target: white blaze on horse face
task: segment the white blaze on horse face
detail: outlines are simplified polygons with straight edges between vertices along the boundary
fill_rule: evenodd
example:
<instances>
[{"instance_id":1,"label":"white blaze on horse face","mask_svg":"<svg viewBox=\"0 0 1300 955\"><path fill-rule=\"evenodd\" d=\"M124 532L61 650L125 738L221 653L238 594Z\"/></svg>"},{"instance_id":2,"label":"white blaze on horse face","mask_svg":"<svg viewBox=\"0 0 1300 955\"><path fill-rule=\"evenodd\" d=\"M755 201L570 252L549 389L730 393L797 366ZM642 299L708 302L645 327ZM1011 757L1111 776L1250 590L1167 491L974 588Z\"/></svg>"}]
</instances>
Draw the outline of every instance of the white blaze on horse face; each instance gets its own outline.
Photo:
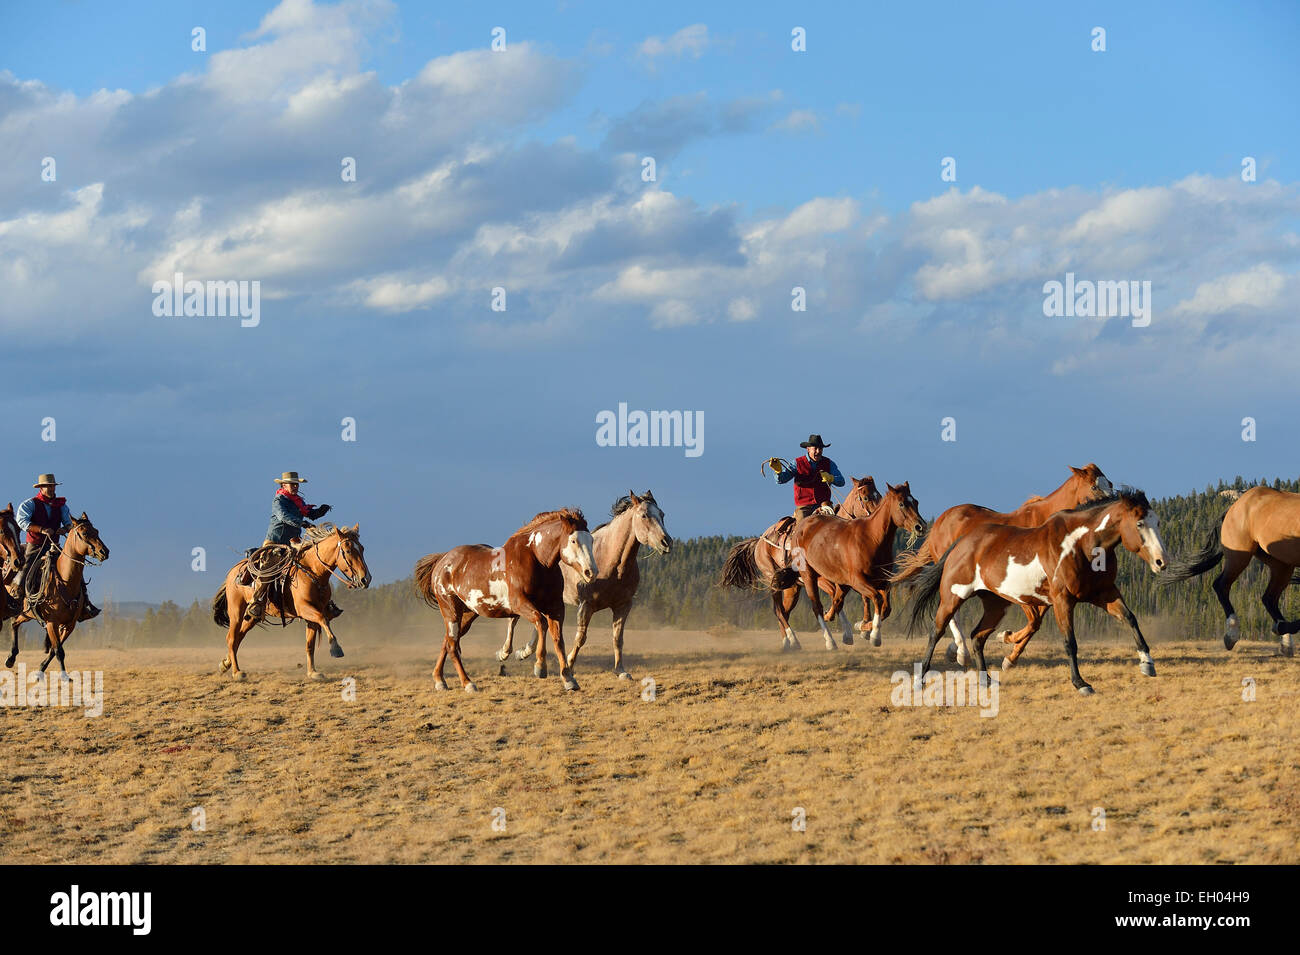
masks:
<instances>
[{"instance_id":1,"label":"white blaze on horse face","mask_svg":"<svg viewBox=\"0 0 1300 955\"><path fill-rule=\"evenodd\" d=\"M1159 573L1161 568L1155 564L1158 559L1163 567L1165 557L1162 542L1158 533L1158 518L1154 511L1147 511L1143 518L1144 526L1139 528L1139 535L1148 555L1148 562L1154 572Z\"/></svg>"},{"instance_id":2,"label":"white blaze on horse face","mask_svg":"<svg viewBox=\"0 0 1300 955\"><path fill-rule=\"evenodd\" d=\"M561 553L563 561L576 569L585 579L590 580L596 576L596 565L592 550L593 540L591 533L584 531L574 531L569 537Z\"/></svg>"}]
</instances>

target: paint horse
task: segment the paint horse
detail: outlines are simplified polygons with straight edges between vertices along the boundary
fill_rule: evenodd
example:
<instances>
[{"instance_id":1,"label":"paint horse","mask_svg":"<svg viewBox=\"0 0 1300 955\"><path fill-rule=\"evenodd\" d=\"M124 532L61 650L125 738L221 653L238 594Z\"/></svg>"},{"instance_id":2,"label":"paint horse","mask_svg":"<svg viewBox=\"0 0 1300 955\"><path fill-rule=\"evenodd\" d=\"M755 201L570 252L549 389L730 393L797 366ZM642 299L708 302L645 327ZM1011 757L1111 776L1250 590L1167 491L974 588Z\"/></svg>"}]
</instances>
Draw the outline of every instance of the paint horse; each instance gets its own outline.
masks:
<instances>
[{"instance_id":1,"label":"paint horse","mask_svg":"<svg viewBox=\"0 0 1300 955\"><path fill-rule=\"evenodd\" d=\"M628 495L619 498L611 508L612 520L597 527L593 533L593 555L599 571L591 582L582 581L577 570L568 564L561 564L564 581L564 602L578 609L577 632L574 645L567 655L567 666L571 670L586 639L588 625L594 613L607 609L612 611L612 636L614 651L614 670L619 679L631 679L623 664L623 631L639 585L640 573L637 558L640 547L644 546L661 555L669 553L673 541L666 531L664 514L649 490L641 497L630 490ZM519 618L516 614L508 619L506 641L496 656L502 662L507 661L512 651L515 626ZM517 652L517 659L525 660L534 653L538 637L534 636L526 646Z\"/></svg>"},{"instance_id":2,"label":"paint horse","mask_svg":"<svg viewBox=\"0 0 1300 955\"><path fill-rule=\"evenodd\" d=\"M1231 651L1240 638L1240 628L1235 610L1229 598L1232 585L1253 559L1259 559L1269 570L1269 581L1261 599L1272 621L1272 632L1280 637L1280 652L1287 657L1294 655L1293 634L1300 630L1300 621L1286 621L1280 609L1280 599L1300 561L1300 494L1260 486L1248 489L1229 507L1203 549L1189 558L1172 561L1167 576L1169 582L1183 581L1203 574L1223 561L1224 567L1212 585L1226 616L1224 646Z\"/></svg>"},{"instance_id":3,"label":"paint horse","mask_svg":"<svg viewBox=\"0 0 1300 955\"><path fill-rule=\"evenodd\" d=\"M56 560L54 571L45 581L36 605L47 634L44 648L48 654L39 669L42 674L56 657L60 665L60 679L71 680L66 670L64 644L74 629L82 612L85 592L83 585L83 567L90 561L102 562L108 559L109 551L84 511L79 518L74 518ZM22 595L18 596L12 623L13 644L5 666L12 667L19 652L19 626L35 618L30 611L21 608ZM28 573L38 573L39 569L33 566Z\"/></svg>"},{"instance_id":4,"label":"paint horse","mask_svg":"<svg viewBox=\"0 0 1300 955\"><path fill-rule=\"evenodd\" d=\"M324 523L306 529L300 543L291 545L295 550L291 572L279 602L268 601L265 615L279 617L284 624L293 619L303 619L306 629L307 678L313 680L324 679L314 666L314 649L322 628L328 637L331 657L344 656L330 625L331 577L337 577L350 589L367 589L372 581L359 537L359 523L350 528ZM213 620L217 625L227 628L227 654L220 663L219 674L230 671L233 679L243 681L248 675L238 667L237 652L247 634L262 621L245 620L245 610L252 598L253 583L241 583L248 560L244 558L232 567L212 601Z\"/></svg>"},{"instance_id":5,"label":"paint horse","mask_svg":"<svg viewBox=\"0 0 1300 955\"><path fill-rule=\"evenodd\" d=\"M1029 529L989 523L967 532L934 564L920 573L913 596L911 630L923 625L928 613L938 605L920 676L929 670L935 647L963 602L978 596L984 610L971 635L980 680L987 680L983 645L1012 603L1022 607L1030 624L1019 635L1003 637L1017 646L1002 664L1004 670L1012 666L1039 626L1048 608L1053 610L1064 639L1073 685L1083 696L1094 692L1079 673L1072 613L1077 603L1086 602L1100 607L1132 628L1143 675L1155 676L1155 666L1136 619L1116 587L1115 549L1121 545L1147 563L1153 573L1159 574L1167 564L1158 531L1158 519L1142 491L1122 490L1116 496L1056 513L1041 525Z\"/></svg>"},{"instance_id":6,"label":"paint horse","mask_svg":"<svg viewBox=\"0 0 1300 955\"><path fill-rule=\"evenodd\" d=\"M1062 485L1047 495L1031 497L1012 512L997 512L985 507L967 503L948 508L935 519L927 536L918 547L903 558L890 580L895 583L907 581L935 562L962 536L974 528L986 524L996 524L1020 527L1036 527L1046 521L1052 514L1114 493L1112 485L1094 462L1082 468L1070 467L1071 475ZM947 651L948 658L964 665L970 661L967 647L958 637L959 629L954 621L951 630L953 639Z\"/></svg>"},{"instance_id":7,"label":"paint horse","mask_svg":"<svg viewBox=\"0 0 1300 955\"><path fill-rule=\"evenodd\" d=\"M499 618L521 616L536 625L538 638L534 676L546 678L546 630L551 634L565 690L579 689L565 655L562 631L564 612L564 580L561 564L571 565L583 583L594 580L597 566L592 551L592 538L582 511L564 509L541 512L514 533L500 548L485 545L461 545L443 553L428 554L415 564L414 588L426 603L442 612L445 636L433 674L436 690L448 689L442 674L449 652L466 693L477 689L466 673L460 656L460 641L478 616Z\"/></svg>"},{"instance_id":8,"label":"paint horse","mask_svg":"<svg viewBox=\"0 0 1300 955\"><path fill-rule=\"evenodd\" d=\"M740 541L729 552L719 581L721 585L741 589L765 589L770 593L782 636L782 650L801 650L797 636L788 624L788 616L798 598L797 589L793 595L773 586L773 580L782 569L788 567L794 557L789 547L789 537L793 532L790 518L786 517L771 525L762 535ZM852 479L854 485L836 512L837 517L846 520L854 520L870 516L876 509L882 499L871 476ZM852 645L854 641L846 616L843 612L841 599L838 613L845 645ZM836 585L827 580L818 584L834 598ZM835 649L834 639L827 636L826 649ZM868 605L864 596L864 619L868 613Z\"/></svg>"}]
</instances>

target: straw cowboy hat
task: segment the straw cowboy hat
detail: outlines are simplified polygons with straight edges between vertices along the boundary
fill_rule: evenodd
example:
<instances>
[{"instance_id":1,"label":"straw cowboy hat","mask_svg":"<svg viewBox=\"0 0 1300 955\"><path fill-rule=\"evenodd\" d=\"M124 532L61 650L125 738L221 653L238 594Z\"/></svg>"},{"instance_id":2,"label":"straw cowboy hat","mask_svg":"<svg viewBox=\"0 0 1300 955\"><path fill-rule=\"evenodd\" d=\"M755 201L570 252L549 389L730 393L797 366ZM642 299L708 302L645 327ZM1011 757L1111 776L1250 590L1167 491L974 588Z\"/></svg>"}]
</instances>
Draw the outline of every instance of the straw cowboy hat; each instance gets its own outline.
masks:
<instances>
[{"instance_id":1,"label":"straw cowboy hat","mask_svg":"<svg viewBox=\"0 0 1300 955\"><path fill-rule=\"evenodd\" d=\"M51 473L40 474L37 482L32 486L35 488L39 488L45 486L57 486L60 482L55 481L55 476Z\"/></svg>"},{"instance_id":2,"label":"straw cowboy hat","mask_svg":"<svg viewBox=\"0 0 1300 955\"><path fill-rule=\"evenodd\" d=\"M299 477L297 471L287 471L282 473L281 477L275 479L275 483L280 484L296 484L307 483L307 479Z\"/></svg>"},{"instance_id":3,"label":"straw cowboy hat","mask_svg":"<svg viewBox=\"0 0 1300 955\"><path fill-rule=\"evenodd\" d=\"M810 434L808 440L799 444L801 448L817 447L823 449L829 447L829 444L824 444L819 434Z\"/></svg>"}]
</instances>

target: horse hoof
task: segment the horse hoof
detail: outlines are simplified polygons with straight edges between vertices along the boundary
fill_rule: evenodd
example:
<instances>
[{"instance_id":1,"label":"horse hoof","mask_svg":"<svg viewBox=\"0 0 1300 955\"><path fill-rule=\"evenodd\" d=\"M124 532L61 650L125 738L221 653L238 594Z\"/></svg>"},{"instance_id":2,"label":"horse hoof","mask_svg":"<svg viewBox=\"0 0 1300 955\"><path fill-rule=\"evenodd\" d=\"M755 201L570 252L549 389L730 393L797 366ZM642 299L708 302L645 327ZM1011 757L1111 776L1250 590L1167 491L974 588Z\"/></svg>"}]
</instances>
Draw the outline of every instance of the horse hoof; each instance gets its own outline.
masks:
<instances>
[{"instance_id":1,"label":"horse hoof","mask_svg":"<svg viewBox=\"0 0 1300 955\"><path fill-rule=\"evenodd\" d=\"M6 668L12 669L14 665L16 659L16 655L10 655L7 659L5 664Z\"/></svg>"},{"instance_id":2,"label":"horse hoof","mask_svg":"<svg viewBox=\"0 0 1300 955\"><path fill-rule=\"evenodd\" d=\"M526 661L533 654L525 649L516 651L515 656L520 661Z\"/></svg>"},{"instance_id":3,"label":"horse hoof","mask_svg":"<svg viewBox=\"0 0 1300 955\"><path fill-rule=\"evenodd\" d=\"M1004 671L1008 670L1014 666L1014 662L1008 657L1004 657L1004 658L1001 664L1001 669Z\"/></svg>"},{"instance_id":4,"label":"horse hoof","mask_svg":"<svg viewBox=\"0 0 1300 955\"><path fill-rule=\"evenodd\" d=\"M547 671L545 667L541 667L535 664L534 663L533 672L535 677L541 679L547 679Z\"/></svg>"},{"instance_id":5,"label":"horse hoof","mask_svg":"<svg viewBox=\"0 0 1300 955\"><path fill-rule=\"evenodd\" d=\"M344 658L344 653L341 647L335 642L331 642L329 648L330 655L334 658Z\"/></svg>"},{"instance_id":6,"label":"horse hoof","mask_svg":"<svg viewBox=\"0 0 1300 955\"><path fill-rule=\"evenodd\" d=\"M227 672L230 668L230 664L228 659L223 659L220 664L219 669L219 674L223 674Z\"/></svg>"},{"instance_id":7,"label":"horse hoof","mask_svg":"<svg viewBox=\"0 0 1300 955\"><path fill-rule=\"evenodd\" d=\"M1290 657L1294 657L1294 644L1290 641L1283 641L1280 646L1280 651L1283 656Z\"/></svg>"},{"instance_id":8,"label":"horse hoof","mask_svg":"<svg viewBox=\"0 0 1300 955\"><path fill-rule=\"evenodd\" d=\"M436 680L434 685L435 691L444 691L448 689L446 682L443 680Z\"/></svg>"},{"instance_id":9,"label":"horse hoof","mask_svg":"<svg viewBox=\"0 0 1300 955\"><path fill-rule=\"evenodd\" d=\"M564 687L566 691L575 691L579 690L579 686L576 680L570 677L564 679Z\"/></svg>"},{"instance_id":10,"label":"horse hoof","mask_svg":"<svg viewBox=\"0 0 1300 955\"><path fill-rule=\"evenodd\" d=\"M499 668L499 676L507 676L507 671L506 667L503 663Z\"/></svg>"},{"instance_id":11,"label":"horse hoof","mask_svg":"<svg viewBox=\"0 0 1300 955\"><path fill-rule=\"evenodd\" d=\"M495 654L495 658L500 662L504 662L508 660L510 656L510 651L500 650Z\"/></svg>"},{"instance_id":12,"label":"horse hoof","mask_svg":"<svg viewBox=\"0 0 1300 955\"><path fill-rule=\"evenodd\" d=\"M1140 671L1144 676L1153 677L1157 674L1153 663L1149 662L1142 662L1140 665Z\"/></svg>"},{"instance_id":13,"label":"horse hoof","mask_svg":"<svg viewBox=\"0 0 1300 955\"><path fill-rule=\"evenodd\" d=\"M630 674L627 670L620 669L617 673L617 678L622 681L626 681L632 679Z\"/></svg>"},{"instance_id":14,"label":"horse hoof","mask_svg":"<svg viewBox=\"0 0 1300 955\"><path fill-rule=\"evenodd\" d=\"M319 671L313 670L308 673L308 679L312 681L323 681L325 678Z\"/></svg>"},{"instance_id":15,"label":"horse hoof","mask_svg":"<svg viewBox=\"0 0 1300 955\"><path fill-rule=\"evenodd\" d=\"M247 675L245 671L235 671L232 676L235 681L245 681L248 679Z\"/></svg>"},{"instance_id":16,"label":"horse hoof","mask_svg":"<svg viewBox=\"0 0 1300 955\"><path fill-rule=\"evenodd\" d=\"M477 692L477 688L475 684L471 681L464 686L464 692L473 694Z\"/></svg>"},{"instance_id":17,"label":"horse hoof","mask_svg":"<svg viewBox=\"0 0 1300 955\"><path fill-rule=\"evenodd\" d=\"M67 683L71 682L71 678L69 674L65 671L60 671L60 682Z\"/></svg>"},{"instance_id":18,"label":"horse hoof","mask_svg":"<svg viewBox=\"0 0 1300 955\"><path fill-rule=\"evenodd\" d=\"M854 623L853 626L854 631L864 633L869 629L867 622L859 620Z\"/></svg>"},{"instance_id":19,"label":"horse hoof","mask_svg":"<svg viewBox=\"0 0 1300 955\"><path fill-rule=\"evenodd\" d=\"M1077 688L1080 695L1085 696L1093 695L1095 691L1090 685L1085 684Z\"/></svg>"},{"instance_id":20,"label":"horse hoof","mask_svg":"<svg viewBox=\"0 0 1300 955\"><path fill-rule=\"evenodd\" d=\"M949 644L946 651L946 655L948 662L957 662L958 658L958 650L955 644Z\"/></svg>"},{"instance_id":21,"label":"horse hoof","mask_svg":"<svg viewBox=\"0 0 1300 955\"><path fill-rule=\"evenodd\" d=\"M845 646L854 646L854 639L852 635L848 633L844 633L842 637L841 643Z\"/></svg>"},{"instance_id":22,"label":"horse hoof","mask_svg":"<svg viewBox=\"0 0 1300 955\"><path fill-rule=\"evenodd\" d=\"M969 666L970 662L970 658L964 647L956 650L955 661L958 665L965 667Z\"/></svg>"},{"instance_id":23,"label":"horse hoof","mask_svg":"<svg viewBox=\"0 0 1300 955\"><path fill-rule=\"evenodd\" d=\"M837 646L833 640L828 637L825 642L825 649L832 651L836 650Z\"/></svg>"},{"instance_id":24,"label":"horse hoof","mask_svg":"<svg viewBox=\"0 0 1300 955\"><path fill-rule=\"evenodd\" d=\"M872 632L871 642L873 646L878 647L882 646L882 635L877 627Z\"/></svg>"},{"instance_id":25,"label":"horse hoof","mask_svg":"<svg viewBox=\"0 0 1300 955\"><path fill-rule=\"evenodd\" d=\"M1228 634L1226 632L1223 639L1225 649L1229 650L1229 651L1233 649L1238 641Z\"/></svg>"}]
</instances>

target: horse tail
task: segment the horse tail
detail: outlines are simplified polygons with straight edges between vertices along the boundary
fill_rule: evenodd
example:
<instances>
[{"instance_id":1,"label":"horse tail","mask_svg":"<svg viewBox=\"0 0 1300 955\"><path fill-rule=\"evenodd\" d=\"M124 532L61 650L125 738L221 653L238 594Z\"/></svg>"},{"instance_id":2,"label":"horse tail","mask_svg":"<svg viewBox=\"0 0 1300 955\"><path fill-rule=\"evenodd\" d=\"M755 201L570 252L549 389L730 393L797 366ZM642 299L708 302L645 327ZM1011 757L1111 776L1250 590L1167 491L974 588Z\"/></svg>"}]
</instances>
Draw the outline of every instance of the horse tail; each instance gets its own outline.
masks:
<instances>
[{"instance_id":1,"label":"horse tail","mask_svg":"<svg viewBox=\"0 0 1300 955\"><path fill-rule=\"evenodd\" d=\"M221 588L217 591L212 601L212 609L214 622L221 627L229 627L230 622L228 612L226 586L223 584Z\"/></svg>"},{"instance_id":2,"label":"horse tail","mask_svg":"<svg viewBox=\"0 0 1300 955\"><path fill-rule=\"evenodd\" d=\"M915 633L928 618L932 618L939 602L939 593L945 565L954 543L939 560L920 571L914 583L909 587L909 596L911 603L908 625L909 634Z\"/></svg>"},{"instance_id":3,"label":"horse tail","mask_svg":"<svg viewBox=\"0 0 1300 955\"><path fill-rule=\"evenodd\" d=\"M760 573L754 556L758 538L746 538L734 545L728 553L719 580L721 586L739 589L757 589Z\"/></svg>"},{"instance_id":4,"label":"horse tail","mask_svg":"<svg viewBox=\"0 0 1300 955\"><path fill-rule=\"evenodd\" d=\"M1167 584L1187 580L1200 575L1217 565L1223 557L1221 530L1225 514L1219 518L1204 547L1191 555L1172 559L1160 577L1160 583Z\"/></svg>"},{"instance_id":5,"label":"horse tail","mask_svg":"<svg viewBox=\"0 0 1300 955\"><path fill-rule=\"evenodd\" d=\"M432 578L435 565L444 557L446 552L427 555L419 559L415 565L413 581L416 592L426 604L437 609L438 604L434 594Z\"/></svg>"},{"instance_id":6,"label":"horse tail","mask_svg":"<svg viewBox=\"0 0 1300 955\"><path fill-rule=\"evenodd\" d=\"M920 573L930 565L932 560L929 553L929 536L920 541L916 548L898 557L894 568L888 575L888 579L891 584L896 584L909 579Z\"/></svg>"}]
</instances>

